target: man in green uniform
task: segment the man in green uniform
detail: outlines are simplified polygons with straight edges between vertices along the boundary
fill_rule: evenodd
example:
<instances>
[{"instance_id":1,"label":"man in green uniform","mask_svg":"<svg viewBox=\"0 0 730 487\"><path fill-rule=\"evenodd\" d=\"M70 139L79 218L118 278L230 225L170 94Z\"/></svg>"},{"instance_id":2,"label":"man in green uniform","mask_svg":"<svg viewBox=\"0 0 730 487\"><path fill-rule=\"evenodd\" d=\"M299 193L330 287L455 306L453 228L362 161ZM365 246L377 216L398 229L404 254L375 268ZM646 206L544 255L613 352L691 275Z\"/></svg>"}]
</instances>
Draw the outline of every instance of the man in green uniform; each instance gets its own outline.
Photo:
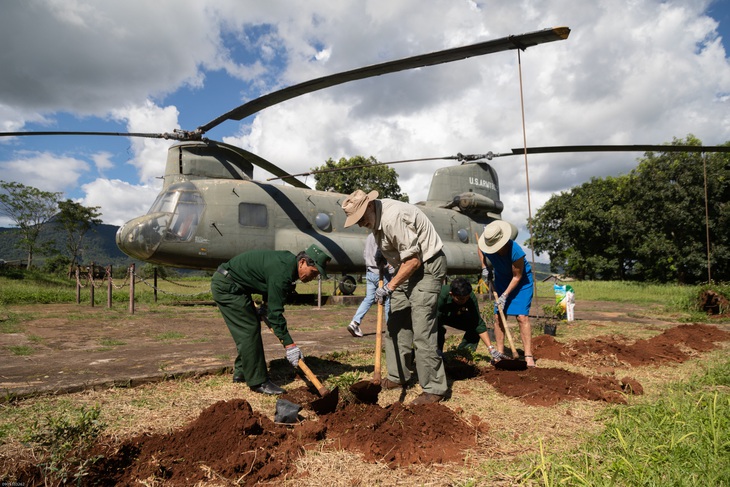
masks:
<instances>
[{"instance_id":1,"label":"man in green uniform","mask_svg":"<svg viewBox=\"0 0 730 487\"><path fill-rule=\"evenodd\" d=\"M479 305L470 283L464 278L459 277L453 280L450 285L442 286L437 306L439 331L438 342L438 349L442 354L445 341L446 325L466 332L465 333L457 349L468 349L474 352L477 348L480 339L484 342L488 349L494 363L506 357L502 354L491 344L486 325L479 310Z\"/></svg>"},{"instance_id":2,"label":"man in green uniform","mask_svg":"<svg viewBox=\"0 0 730 487\"><path fill-rule=\"evenodd\" d=\"M253 391L266 394L280 394L286 391L269 380L261 333L260 319L266 319L276 335L285 347L287 360L296 368L302 354L290 335L283 315L286 298L294 289L296 281L308 282L320 275L326 278L325 265L332 258L314 244L296 256L289 251L254 250L240 254L218 267L212 279L211 288L214 300L222 314L236 345L238 353L234 365L233 382L245 382ZM257 310L251 297L253 293L261 294L264 304Z\"/></svg>"}]
</instances>

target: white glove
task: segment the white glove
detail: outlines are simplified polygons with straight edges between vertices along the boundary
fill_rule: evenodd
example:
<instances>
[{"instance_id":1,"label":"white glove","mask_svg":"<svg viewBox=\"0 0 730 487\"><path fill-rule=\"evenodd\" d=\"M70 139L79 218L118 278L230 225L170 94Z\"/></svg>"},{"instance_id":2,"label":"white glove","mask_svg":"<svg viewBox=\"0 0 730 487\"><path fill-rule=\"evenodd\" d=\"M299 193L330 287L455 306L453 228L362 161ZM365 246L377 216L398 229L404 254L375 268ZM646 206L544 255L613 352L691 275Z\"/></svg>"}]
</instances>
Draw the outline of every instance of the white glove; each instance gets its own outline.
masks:
<instances>
[{"instance_id":1,"label":"white glove","mask_svg":"<svg viewBox=\"0 0 730 487\"><path fill-rule=\"evenodd\" d=\"M303 359L303 355L301 351L295 343L290 345L286 346L286 358L291 364L295 368L297 367L300 359Z\"/></svg>"},{"instance_id":2,"label":"white glove","mask_svg":"<svg viewBox=\"0 0 730 487\"><path fill-rule=\"evenodd\" d=\"M496 302L496 303L499 309L500 308L504 309L504 308L506 304L507 297L506 293L499 296L499 297Z\"/></svg>"},{"instance_id":3,"label":"white glove","mask_svg":"<svg viewBox=\"0 0 730 487\"><path fill-rule=\"evenodd\" d=\"M481 279L488 283L490 275L489 271L487 267L484 267L481 272Z\"/></svg>"},{"instance_id":4,"label":"white glove","mask_svg":"<svg viewBox=\"0 0 730 487\"><path fill-rule=\"evenodd\" d=\"M375 298L378 304L384 304L387 299L389 298L393 291L386 285L382 286L384 287L379 287L375 292Z\"/></svg>"}]
</instances>

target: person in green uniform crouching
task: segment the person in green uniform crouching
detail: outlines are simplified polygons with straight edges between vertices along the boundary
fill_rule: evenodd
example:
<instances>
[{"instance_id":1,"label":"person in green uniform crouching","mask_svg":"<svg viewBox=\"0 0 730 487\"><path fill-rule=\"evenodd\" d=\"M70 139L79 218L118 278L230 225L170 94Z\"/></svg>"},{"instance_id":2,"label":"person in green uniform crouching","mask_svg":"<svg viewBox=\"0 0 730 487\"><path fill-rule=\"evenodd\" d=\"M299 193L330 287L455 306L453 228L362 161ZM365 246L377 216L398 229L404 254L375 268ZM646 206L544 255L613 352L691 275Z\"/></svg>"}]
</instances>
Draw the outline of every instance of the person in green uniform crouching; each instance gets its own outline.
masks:
<instances>
[{"instance_id":1,"label":"person in green uniform crouching","mask_svg":"<svg viewBox=\"0 0 730 487\"><path fill-rule=\"evenodd\" d=\"M320 275L326 278L325 267L331 257L316 245L312 245L296 256L289 251L254 250L240 254L218 267L212 279L211 286L213 297L235 342L238 354L234 363L233 382L245 383L255 392L266 394L281 394L286 391L269 380L261 333L260 319L266 319L274 332L285 347L287 360L296 368L303 355L289 333L284 315L284 306L287 297L294 289L296 281L308 282ZM258 311L251 297L253 293L261 294L264 302Z\"/></svg>"},{"instance_id":2,"label":"person in green uniform crouching","mask_svg":"<svg viewBox=\"0 0 730 487\"><path fill-rule=\"evenodd\" d=\"M486 325L479 310L479 305L471 284L464 278L460 277L454 279L451 284L442 286L437 305L438 333L438 351L443 354L446 331L446 325L465 332L457 349L467 349L476 352L480 338L487 347L492 358L492 363L508 357L500 352L491 344Z\"/></svg>"}]
</instances>

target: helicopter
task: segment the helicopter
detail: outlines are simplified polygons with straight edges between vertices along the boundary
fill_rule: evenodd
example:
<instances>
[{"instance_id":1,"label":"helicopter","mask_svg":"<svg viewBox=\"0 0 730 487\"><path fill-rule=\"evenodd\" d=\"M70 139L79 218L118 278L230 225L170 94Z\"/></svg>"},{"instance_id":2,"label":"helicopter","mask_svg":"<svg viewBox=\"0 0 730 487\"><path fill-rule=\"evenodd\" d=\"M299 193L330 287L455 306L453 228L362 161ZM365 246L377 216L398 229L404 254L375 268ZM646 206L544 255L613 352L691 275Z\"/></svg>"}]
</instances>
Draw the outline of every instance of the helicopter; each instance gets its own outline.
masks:
<instances>
[{"instance_id":1,"label":"helicopter","mask_svg":"<svg viewBox=\"0 0 730 487\"><path fill-rule=\"evenodd\" d=\"M212 270L239 253L253 249L287 250L296 253L315 242L332 256L328 271L344 274L339 286L344 295L354 293L355 281L348 273L362 273L365 265L362 253L367 232L357 227L343 228L345 216L340 206L347 195L312 189L292 175L259 156L236 146L207 139L203 134L227 120L239 121L267 108L299 96L345 83L400 71L425 67L508 50L523 50L540 44L568 39L569 27L556 27L372 65L311 80L269 93L239 106L192 131L176 130L171 133L63 132L4 132L0 136L60 135L91 135L160 138L177 141L169 147L161 191L147 213L123 224L117 232L116 243L123 252L131 257L150 263L182 268ZM416 203L431 221L442 239L450 274L471 274L480 267L475 238L490 221L500 219L504 206L500 199L498 174L488 161L495 157L533 153L605 150L668 150L666 146L560 146L558 147L514 149L510 152L437 158L457 160L459 164L440 168L433 175L427 199ZM272 174L288 185L253 180L254 165ZM512 225L514 239L518 230Z\"/></svg>"},{"instance_id":2,"label":"helicopter","mask_svg":"<svg viewBox=\"0 0 730 487\"><path fill-rule=\"evenodd\" d=\"M343 229L345 216L340 205L347 195L314 190L274 164L244 149L203 137L206 132L227 120L242 120L266 108L295 97L348 82L391 73L461 60L471 57L517 49L524 50L539 44L567 39L571 29L566 27L557 27L424 54L364 67L315 79L272 92L250 101L191 131L176 130L171 133L63 132L4 132L0 136L58 135L99 135L171 139L177 141L169 147L161 191L147 213L122 224L116 235L116 243L123 252L133 258L150 263L182 268L212 270L239 253L252 249L287 250L296 253L315 242L332 256L328 271L347 273L363 272L365 265L362 253L367 232L357 227ZM479 266L474 235L480 234L485 224L501 217L504 206L500 200L498 175L487 162L471 161L455 156L462 164L437 170L433 176L427 201L417 203L434 225L443 242L451 274L471 273ZM254 165L289 183L285 185L253 180ZM345 274L339 287L346 295L354 291L355 279Z\"/></svg>"}]
</instances>

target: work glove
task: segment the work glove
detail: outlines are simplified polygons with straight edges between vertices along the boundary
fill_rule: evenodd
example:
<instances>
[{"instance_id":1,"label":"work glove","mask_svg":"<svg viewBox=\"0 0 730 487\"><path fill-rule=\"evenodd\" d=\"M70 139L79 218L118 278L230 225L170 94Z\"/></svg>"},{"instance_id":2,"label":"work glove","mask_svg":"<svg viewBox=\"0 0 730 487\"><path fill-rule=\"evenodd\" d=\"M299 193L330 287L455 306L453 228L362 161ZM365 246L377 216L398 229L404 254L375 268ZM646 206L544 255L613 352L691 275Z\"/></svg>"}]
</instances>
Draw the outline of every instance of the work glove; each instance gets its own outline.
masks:
<instances>
[{"instance_id":1,"label":"work glove","mask_svg":"<svg viewBox=\"0 0 730 487\"><path fill-rule=\"evenodd\" d=\"M375 292L375 299L379 305L383 305L393 292L391 291L387 284L382 287L379 287Z\"/></svg>"},{"instance_id":2,"label":"work glove","mask_svg":"<svg viewBox=\"0 0 730 487\"><path fill-rule=\"evenodd\" d=\"M492 358L494 363L495 363L503 359L508 358L506 355L498 351L494 346L490 346L489 348L489 352Z\"/></svg>"},{"instance_id":3,"label":"work glove","mask_svg":"<svg viewBox=\"0 0 730 487\"><path fill-rule=\"evenodd\" d=\"M500 308L504 309L504 308L506 304L507 297L506 293L499 296L499 297L496 302L496 303L499 309Z\"/></svg>"},{"instance_id":4,"label":"work glove","mask_svg":"<svg viewBox=\"0 0 730 487\"><path fill-rule=\"evenodd\" d=\"M291 364L295 368L297 367L300 359L303 359L303 355L299 347L293 343L285 347L286 353L286 358Z\"/></svg>"},{"instance_id":5,"label":"work glove","mask_svg":"<svg viewBox=\"0 0 730 487\"><path fill-rule=\"evenodd\" d=\"M266 319L268 314L268 308L266 304L262 303L257 309L257 316L260 321L262 321Z\"/></svg>"},{"instance_id":6,"label":"work glove","mask_svg":"<svg viewBox=\"0 0 730 487\"><path fill-rule=\"evenodd\" d=\"M486 267L484 267L481 272L481 278L484 282L488 282L490 277L490 273L488 268Z\"/></svg>"}]
</instances>

